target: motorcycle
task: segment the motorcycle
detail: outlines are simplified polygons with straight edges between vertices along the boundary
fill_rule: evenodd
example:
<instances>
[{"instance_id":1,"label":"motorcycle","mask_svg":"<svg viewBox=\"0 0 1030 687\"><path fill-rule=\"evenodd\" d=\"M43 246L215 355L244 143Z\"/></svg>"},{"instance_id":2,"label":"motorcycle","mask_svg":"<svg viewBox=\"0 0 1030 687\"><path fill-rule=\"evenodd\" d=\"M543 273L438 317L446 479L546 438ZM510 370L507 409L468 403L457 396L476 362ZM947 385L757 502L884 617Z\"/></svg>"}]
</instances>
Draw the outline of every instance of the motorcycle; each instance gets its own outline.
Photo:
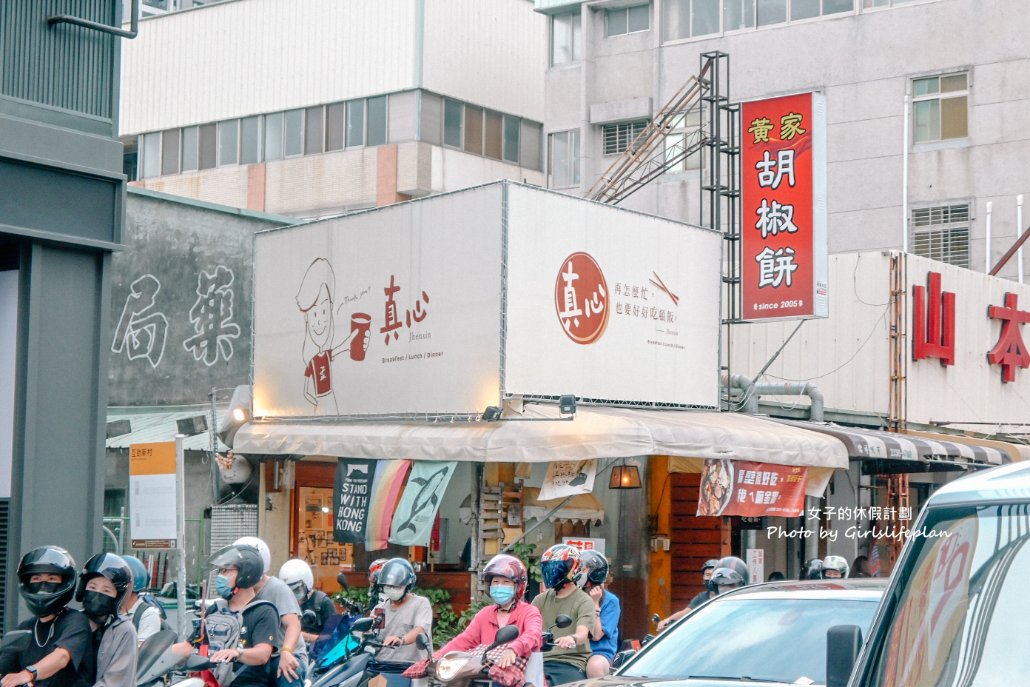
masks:
<instances>
[{"instance_id":1,"label":"motorcycle","mask_svg":"<svg viewBox=\"0 0 1030 687\"><path fill-rule=\"evenodd\" d=\"M615 654L611 664L612 670L615 670L623 665L644 646L654 639L654 635L649 633L644 636L642 640L628 639L623 641L620 648L620 651ZM651 616L651 623L657 626L661 619L659 615L656 613Z\"/></svg>"},{"instance_id":2,"label":"motorcycle","mask_svg":"<svg viewBox=\"0 0 1030 687\"><path fill-rule=\"evenodd\" d=\"M199 671L209 669L214 665L205 657L194 654L185 654L176 646L177 636L175 632L168 630L162 630L144 641L139 650L137 657L137 687L163 687L168 681L168 676L185 671ZM194 677L188 677L181 680L172 680L173 687L203 687L204 680Z\"/></svg>"},{"instance_id":3,"label":"motorcycle","mask_svg":"<svg viewBox=\"0 0 1030 687\"><path fill-rule=\"evenodd\" d=\"M359 618L352 623L349 634L313 667L305 681L305 687L357 687L361 682L371 661L383 644L373 639L383 623L383 616Z\"/></svg>"}]
</instances>

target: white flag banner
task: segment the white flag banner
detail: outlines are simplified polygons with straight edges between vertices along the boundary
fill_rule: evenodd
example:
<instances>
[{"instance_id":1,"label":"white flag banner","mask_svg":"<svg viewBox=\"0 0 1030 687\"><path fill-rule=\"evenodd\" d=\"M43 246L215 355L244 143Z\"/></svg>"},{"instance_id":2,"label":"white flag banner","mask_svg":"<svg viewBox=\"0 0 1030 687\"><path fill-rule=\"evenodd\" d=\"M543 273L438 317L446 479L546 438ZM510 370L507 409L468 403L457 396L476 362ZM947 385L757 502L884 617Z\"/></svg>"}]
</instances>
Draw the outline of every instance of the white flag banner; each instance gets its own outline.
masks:
<instances>
[{"instance_id":1,"label":"white flag banner","mask_svg":"<svg viewBox=\"0 0 1030 687\"><path fill-rule=\"evenodd\" d=\"M547 472L540 490L538 498L541 502L581 494L592 493L596 474L596 461L592 460L582 461L557 461L549 463Z\"/></svg>"}]
</instances>

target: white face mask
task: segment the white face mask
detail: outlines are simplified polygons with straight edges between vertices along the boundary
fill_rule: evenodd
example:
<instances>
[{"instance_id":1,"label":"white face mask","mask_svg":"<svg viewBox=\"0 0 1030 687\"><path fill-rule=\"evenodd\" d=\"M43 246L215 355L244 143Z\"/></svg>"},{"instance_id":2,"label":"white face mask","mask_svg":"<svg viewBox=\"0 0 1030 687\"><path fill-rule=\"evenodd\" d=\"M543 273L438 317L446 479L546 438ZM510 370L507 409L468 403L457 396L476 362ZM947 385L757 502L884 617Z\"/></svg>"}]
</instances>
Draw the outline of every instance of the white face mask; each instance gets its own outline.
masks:
<instances>
[{"instance_id":1,"label":"white face mask","mask_svg":"<svg viewBox=\"0 0 1030 687\"><path fill-rule=\"evenodd\" d=\"M398 601L403 597L406 591L404 587L385 586L383 590L386 597L392 601Z\"/></svg>"}]
</instances>

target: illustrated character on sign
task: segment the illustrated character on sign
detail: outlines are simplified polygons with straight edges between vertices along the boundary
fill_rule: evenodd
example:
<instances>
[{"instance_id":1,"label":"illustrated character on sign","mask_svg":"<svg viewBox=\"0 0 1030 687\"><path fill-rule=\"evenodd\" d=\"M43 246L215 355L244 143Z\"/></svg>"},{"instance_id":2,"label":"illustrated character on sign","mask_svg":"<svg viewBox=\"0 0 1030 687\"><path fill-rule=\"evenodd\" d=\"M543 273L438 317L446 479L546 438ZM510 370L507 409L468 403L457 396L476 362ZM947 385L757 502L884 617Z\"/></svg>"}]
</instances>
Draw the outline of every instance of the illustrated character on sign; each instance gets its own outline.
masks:
<instances>
[{"instance_id":1,"label":"illustrated character on sign","mask_svg":"<svg viewBox=\"0 0 1030 687\"><path fill-rule=\"evenodd\" d=\"M353 313L351 320L351 332L342 342L335 343L334 301L335 297L335 275L331 264L325 258L316 258L308 267L296 297L296 302L305 319L305 335L302 352L305 367L304 396L314 407L314 415L339 414L332 378L332 362L340 355L340 351L349 345L351 359L358 361L363 360L370 336L370 317L363 313Z\"/></svg>"}]
</instances>

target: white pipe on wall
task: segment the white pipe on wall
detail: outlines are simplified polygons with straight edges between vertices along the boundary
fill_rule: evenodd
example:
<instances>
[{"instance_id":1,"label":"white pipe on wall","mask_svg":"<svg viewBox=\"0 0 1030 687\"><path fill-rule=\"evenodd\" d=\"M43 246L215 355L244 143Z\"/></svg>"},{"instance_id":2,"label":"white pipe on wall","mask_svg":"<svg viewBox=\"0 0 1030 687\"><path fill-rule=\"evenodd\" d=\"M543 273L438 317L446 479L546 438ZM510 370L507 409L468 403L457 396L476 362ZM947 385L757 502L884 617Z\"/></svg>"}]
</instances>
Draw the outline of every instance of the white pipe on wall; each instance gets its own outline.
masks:
<instances>
[{"instance_id":1,"label":"white pipe on wall","mask_svg":"<svg viewBox=\"0 0 1030 687\"><path fill-rule=\"evenodd\" d=\"M985 274L989 274L992 268L991 259L992 229L992 211L993 203L989 200L986 204L985 242Z\"/></svg>"},{"instance_id":2,"label":"white pipe on wall","mask_svg":"<svg viewBox=\"0 0 1030 687\"><path fill-rule=\"evenodd\" d=\"M1016 234L1017 239L1021 236L1024 230L1023 223L1023 193L1016 196L1017 203ZM1023 249L1022 246L1017 250L1016 260L1017 258L1017 274L1018 282L1022 284L1024 280Z\"/></svg>"},{"instance_id":3,"label":"white pipe on wall","mask_svg":"<svg viewBox=\"0 0 1030 687\"><path fill-rule=\"evenodd\" d=\"M908 172L909 150L909 119L911 95L911 81L906 86L903 110L903 138L902 181L902 248L905 253L909 252L908 209Z\"/></svg>"}]
</instances>

